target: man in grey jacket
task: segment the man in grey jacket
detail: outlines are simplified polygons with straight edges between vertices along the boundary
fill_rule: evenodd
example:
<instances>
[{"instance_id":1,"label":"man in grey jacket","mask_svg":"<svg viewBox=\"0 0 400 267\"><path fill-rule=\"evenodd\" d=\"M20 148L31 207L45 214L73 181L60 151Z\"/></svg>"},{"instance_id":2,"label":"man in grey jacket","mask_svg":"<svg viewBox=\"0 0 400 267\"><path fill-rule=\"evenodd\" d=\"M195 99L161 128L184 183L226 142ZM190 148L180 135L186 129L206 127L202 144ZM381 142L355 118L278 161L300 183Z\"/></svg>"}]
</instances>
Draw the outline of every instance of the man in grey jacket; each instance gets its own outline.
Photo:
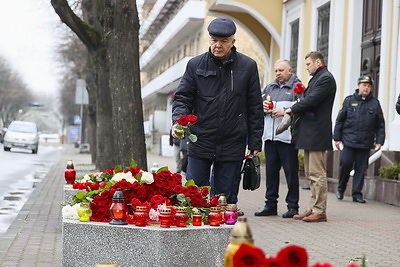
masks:
<instances>
[{"instance_id":1,"label":"man in grey jacket","mask_svg":"<svg viewBox=\"0 0 400 267\"><path fill-rule=\"evenodd\" d=\"M263 92L263 104L265 113L263 139L265 145L266 165L266 184L265 205L262 210L255 212L255 216L270 216L277 215L277 206L279 194L279 186L280 180L279 173L282 166L285 173L288 189L286 200L288 210L281 216L284 218L291 218L298 213L299 189L298 166L298 151L295 147L290 128L280 134L276 135L276 129L281 122L286 108L289 108L296 99L296 94L293 89L301 82L296 75L292 72L290 61L281 59L275 62L274 70L275 69L276 80L266 86Z\"/></svg>"}]
</instances>

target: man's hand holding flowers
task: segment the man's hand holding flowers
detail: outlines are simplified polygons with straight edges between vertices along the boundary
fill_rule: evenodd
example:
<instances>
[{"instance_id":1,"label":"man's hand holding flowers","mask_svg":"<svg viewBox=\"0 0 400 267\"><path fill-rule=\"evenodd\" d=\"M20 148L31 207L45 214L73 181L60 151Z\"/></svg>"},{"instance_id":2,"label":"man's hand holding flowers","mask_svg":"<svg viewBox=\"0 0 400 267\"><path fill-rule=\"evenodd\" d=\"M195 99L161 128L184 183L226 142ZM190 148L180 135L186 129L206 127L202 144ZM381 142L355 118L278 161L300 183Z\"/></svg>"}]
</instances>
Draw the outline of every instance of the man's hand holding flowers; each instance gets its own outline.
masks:
<instances>
[{"instance_id":1,"label":"man's hand holding flowers","mask_svg":"<svg viewBox=\"0 0 400 267\"><path fill-rule=\"evenodd\" d=\"M184 138L185 134L187 135L189 139L193 142L197 142L197 136L191 133L189 126L193 124L197 123L197 116L191 114L187 115L188 116L183 115L178 119L177 124L172 125L172 136L175 138L180 139Z\"/></svg>"}]
</instances>

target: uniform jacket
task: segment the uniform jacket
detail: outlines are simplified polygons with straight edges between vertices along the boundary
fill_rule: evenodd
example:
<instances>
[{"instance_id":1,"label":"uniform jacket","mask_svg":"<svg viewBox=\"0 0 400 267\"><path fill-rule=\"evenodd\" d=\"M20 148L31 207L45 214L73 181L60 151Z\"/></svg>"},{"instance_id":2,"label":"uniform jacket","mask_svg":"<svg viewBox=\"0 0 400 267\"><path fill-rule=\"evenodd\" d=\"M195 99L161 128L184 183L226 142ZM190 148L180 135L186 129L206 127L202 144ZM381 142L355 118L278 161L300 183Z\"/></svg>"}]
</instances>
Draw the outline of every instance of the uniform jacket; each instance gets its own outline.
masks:
<instances>
[{"instance_id":1,"label":"uniform jacket","mask_svg":"<svg viewBox=\"0 0 400 267\"><path fill-rule=\"evenodd\" d=\"M297 137L296 142L296 148L314 151L319 151L332 150L332 108L336 91L336 83L332 74L324 67L318 69L310 80L304 93L299 102L295 104L291 107L292 112L299 116L299 120L296 126L295 133Z\"/></svg>"},{"instance_id":2,"label":"uniform jacket","mask_svg":"<svg viewBox=\"0 0 400 267\"><path fill-rule=\"evenodd\" d=\"M345 146L362 149L369 149L374 148L374 143L380 144L384 145L385 135L385 123L383 113L378 99L374 98L371 94L364 99L359 95L358 88L354 94L345 98L343 105L337 117L333 137L335 141L342 141Z\"/></svg>"},{"instance_id":3,"label":"uniform jacket","mask_svg":"<svg viewBox=\"0 0 400 267\"><path fill-rule=\"evenodd\" d=\"M199 137L196 143L189 143L189 157L221 161L238 161L243 159L247 143L248 149L261 151L263 126L263 116L261 90L256 62L250 58L240 53L233 46L230 58L227 62L223 63L209 51L191 59L188 63L175 95L173 106L172 119L174 123L183 115L193 114L198 117L197 123L190 126L191 132Z\"/></svg>"},{"instance_id":4,"label":"uniform jacket","mask_svg":"<svg viewBox=\"0 0 400 267\"><path fill-rule=\"evenodd\" d=\"M271 99L274 104L274 108L290 108L292 104L296 99L297 95L293 90L297 83L301 82L296 75L292 73L288 81L281 87L278 81L275 81L266 86L264 90L262 95L265 100L267 95L270 95ZM271 118L270 114L266 113L264 117L264 124L263 141L270 140L276 141L280 141L286 143L291 143L292 139L291 132L290 128L278 135L275 135L276 129L282 121L283 117L279 117L275 119Z\"/></svg>"}]
</instances>

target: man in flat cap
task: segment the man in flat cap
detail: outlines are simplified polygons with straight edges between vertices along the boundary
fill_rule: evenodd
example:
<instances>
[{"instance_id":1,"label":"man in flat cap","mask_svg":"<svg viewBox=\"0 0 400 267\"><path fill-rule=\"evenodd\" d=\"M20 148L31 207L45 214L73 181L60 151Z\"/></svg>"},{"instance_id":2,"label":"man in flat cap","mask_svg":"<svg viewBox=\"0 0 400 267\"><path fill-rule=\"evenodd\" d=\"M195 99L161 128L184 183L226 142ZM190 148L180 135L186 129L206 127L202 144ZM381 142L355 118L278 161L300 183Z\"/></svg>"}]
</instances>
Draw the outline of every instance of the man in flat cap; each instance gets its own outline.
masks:
<instances>
[{"instance_id":1,"label":"man in flat cap","mask_svg":"<svg viewBox=\"0 0 400 267\"><path fill-rule=\"evenodd\" d=\"M339 182L336 197L342 201L353 165L354 163L354 172L352 187L352 198L354 202L361 203L367 202L363 198L362 191L364 180L364 174L368 167L368 161L371 149L379 150L384 143L385 137L385 123L383 114L379 100L373 97L371 90L373 85L373 81L370 76L362 75L358 80L358 87L352 95L346 97L340 110L337 116L333 139L337 148L341 150Z\"/></svg>"},{"instance_id":2,"label":"man in flat cap","mask_svg":"<svg viewBox=\"0 0 400 267\"><path fill-rule=\"evenodd\" d=\"M193 179L198 186L210 186L210 170L212 165L214 174L212 184L211 194L226 194L228 204L236 204L241 176L241 168L247 144L248 153L257 154L262 149L263 117L262 100L257 65L255 61L242 53L237 52L234 45L236 28L235 23L229 18L216 18L208 25L209 39L209 51L193 58L188 62L187 67L175 95L172 109L172 132L174 138L183 138L175 133L177 120L183 115L193 114L198 117L197 123L190 126L191 133L197 135L198 140L189 144L188 166L186 176L187 180Z\"/></svg>"}]
</instances>

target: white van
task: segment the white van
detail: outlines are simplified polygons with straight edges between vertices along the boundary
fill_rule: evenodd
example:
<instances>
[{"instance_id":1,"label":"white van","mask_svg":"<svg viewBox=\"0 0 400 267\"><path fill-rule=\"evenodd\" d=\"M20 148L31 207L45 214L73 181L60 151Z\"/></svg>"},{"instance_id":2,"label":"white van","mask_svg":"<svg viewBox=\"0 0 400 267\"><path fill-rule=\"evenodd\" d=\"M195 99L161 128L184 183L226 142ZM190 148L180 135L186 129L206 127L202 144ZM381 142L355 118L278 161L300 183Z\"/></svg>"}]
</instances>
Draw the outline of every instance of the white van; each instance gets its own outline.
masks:
<instances>
[{"instance_id":1,"label":"white van","mask_svg":"<svg viewBox=\"0 0 400 267\"><path fill-rule=\"evenodd\" d=\"M11 148L23 148L31 150L33 154L36 154L38 151L39 138L37 125L33 122L21 121L13 121L9 126L4 137L4 151L10 151Z\"/></svg>"}]
</instances>

